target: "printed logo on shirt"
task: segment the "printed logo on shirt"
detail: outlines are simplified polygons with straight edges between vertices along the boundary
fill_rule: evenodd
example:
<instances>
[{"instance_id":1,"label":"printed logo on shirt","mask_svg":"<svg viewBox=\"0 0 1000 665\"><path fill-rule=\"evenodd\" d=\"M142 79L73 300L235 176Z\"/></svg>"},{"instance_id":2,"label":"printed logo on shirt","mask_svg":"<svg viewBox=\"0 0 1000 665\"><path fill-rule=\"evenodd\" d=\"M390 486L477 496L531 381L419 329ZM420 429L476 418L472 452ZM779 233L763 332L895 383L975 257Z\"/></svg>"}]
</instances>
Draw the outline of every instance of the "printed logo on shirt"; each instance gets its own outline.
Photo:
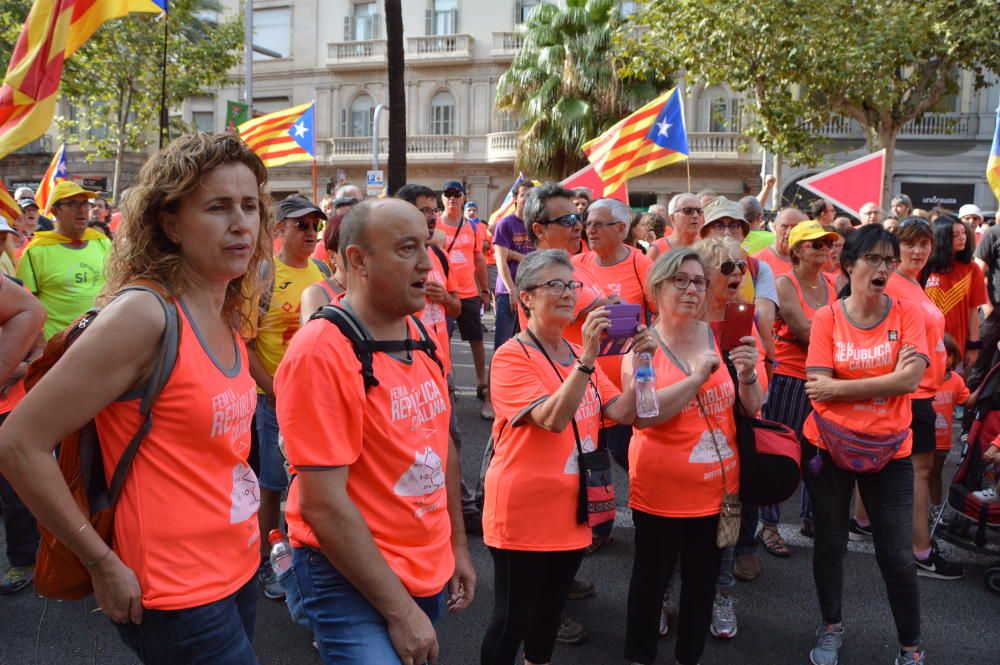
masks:
<instances>
[{"instance_id":1,"label":"printed logo on shirt","mask_svg":"<svg viewBox=\"0 0 1000 665\"><path fill-rule=\"evenodd\" d=\"M703 432L697 444L693 447L689 457L689 463L696 464L707 464L718 463L720 456L724 460L734 457L735 453L729 446L728 440L724 432L720 429L715 429L711 432ZM718 442L718 455L716 452L716 442Z\"/></svg>"},{"instance_id":2,"label":"printed logo on shirt","mask_svg":"<svg viewBox=\"0 0 1000 665\"><path fill-rule=\"evenodd\" d=\"M430 446L423 449L415 451L415 461L399 479L394 488L395 494L399 496L412 497L419 497L431 494L444 486L445 478L442 459Z\"/></svg>"},{"instance_id":3,"label":"printed logo on shirt","mask_svg":"<svg viewBox=\"0 0 1000 665\"><path fill-rule=\"evenodd\" d=\"M391 419L395 422L409 418L413 418L415 423L422 424L428 422L436 416L446 411L447 405L435 380L429 379L417 387L403 386L393 387L390 392L391 400Z\"/></svg>"},{"instance_id":4,"label":"printed logo on shirt","mask_svg":"<svg viewBox=\"0 0 1000 665\"><path fill-rule=\"evenodd\" d=\"M936 413L935 428L938 430L945 430L949 429L948 423L945 417L940 413Z\"/></svg>"},{"instance_id":5,"label":"printed logo on shirt","mask_svg":"<svg viewBox=\"0 0 1000 665\"><path fill-rule=\"evenodd\" d=\"M466 255L462 250L457 247L454 247L449 255L449 261L454 265L464 265L468 263L468 259Z\"/></svg>"},{"instance_id":6,"label":"printed logo on shirt","mask_svg":"<svg viewBox=\"0 0 1000 665\"><path fill-rule=\"evenodd\" d=\"M732 408L735 400L735 389L732 381L727 381L702 391L688 403L685 412L697 408L699 418L716 415Z\"/></svg>"},{"instance_id":7,"label":"printed logo on shirt","mask_svg":"<svg viewBox=\"0 0 1000 665\"><path fill-rule=\"evenodd\" d=\"M241 523L252 517L258 512L260 503L260 496L258 480L253 470L244 463L239 463L232 468L232 481L230 523L235 524Z\"/></svg>"},{"instance_id":8,"label":"printed logo on shirt","mask_svg":"<svg viewBox=\"0 0 1000 665\"><path fill-rule=\"evenodd\" d=\"M859 347L854 342L846 341L835 341L834 359L838 365L847 365L848 369L853 370L871 369L880 367L891 366L894 362L893 345L889 342L869 347ZM898 338L898 331L889 331L890 341Z\"/></svg>"},{"instance_id":9,"label":"printed logo on shirt","mask_svg":"<svg viewBox=\"0 0 1000 665\"><path fill-rule=\"evenodd\" d=\"M210 437L214 438L220 436L225 435L231 438L234 444L238 444L243 435L250 432L253 416L256 405L256 389L252 387L242 395L237 395L233 390L229 389L212 397L213 417ZM238 455L250 444L246 443L241 450L234 450Z\"/></svg>"},{"instance_id":10,"label":"printed logo on shirt","mask_svg":"<svg viewBox=\"0 0 1000 665\"><path fill-rule=\"evenodd\" d=\"M889 330L888 333L888 340L891 341L898 341L898 331L894 330Z\"/></svg>"}]
</instances>

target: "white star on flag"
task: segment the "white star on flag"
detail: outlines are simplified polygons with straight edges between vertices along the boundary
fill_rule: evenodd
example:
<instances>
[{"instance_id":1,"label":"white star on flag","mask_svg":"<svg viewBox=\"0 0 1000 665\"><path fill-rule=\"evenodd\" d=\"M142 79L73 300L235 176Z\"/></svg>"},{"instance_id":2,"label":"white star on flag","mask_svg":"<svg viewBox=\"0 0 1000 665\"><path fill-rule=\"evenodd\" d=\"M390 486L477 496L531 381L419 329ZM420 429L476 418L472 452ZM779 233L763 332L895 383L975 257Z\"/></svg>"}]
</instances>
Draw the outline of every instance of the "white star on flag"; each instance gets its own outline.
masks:
<instances>
[{"instance_id":1,"label":"white star on flag","mask_svg":"<svg viewBox=\"0 0 1000 665\"><path fill-rule=\"evenodd\" d=\"M302 122L300 122L294 125L295 138L300 138L304 136L308 129Z\"/></svg>"},{"instance_id":2,"label":"white star on flag","mask_svg":"<svg viewBox=\"0 0 1000 665\"><path fill-rule=\"evenodd\" d=\"M672 124L666 122L666 119L656 124L659 128L659 135L668 136L668 131L672 126Z\"/></svg>"}]
</instances>

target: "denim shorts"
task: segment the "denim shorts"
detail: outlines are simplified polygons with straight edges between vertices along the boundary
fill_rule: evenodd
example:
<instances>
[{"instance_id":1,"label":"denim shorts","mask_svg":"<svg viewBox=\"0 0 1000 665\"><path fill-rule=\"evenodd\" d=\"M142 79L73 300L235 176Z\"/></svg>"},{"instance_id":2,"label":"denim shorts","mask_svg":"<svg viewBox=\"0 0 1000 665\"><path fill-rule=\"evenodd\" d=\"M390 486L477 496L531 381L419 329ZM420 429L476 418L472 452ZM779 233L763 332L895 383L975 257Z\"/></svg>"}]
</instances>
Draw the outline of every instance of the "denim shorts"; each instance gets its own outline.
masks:
<instances>
[{"instance_id":1,"label":"denim shorts","mask_svg":"<svg viewBox=\"0 0 1000 665\"><path fill-rule=\"evenodd\" d=\"M302 605L311 626L323 662L328 665L401 665L390 640L386 621L368 601L330 562L322 552L313 548L294 548L293 555L295 575L302 594ZM433 622L444 612L445 589L430 597L414 597L415 601Z\"/></svg>"},{"instance_id":2,"label":"denim shorts","mask_svg":"<svg viewBox=\"0 0 1000 665\"><path fill-rule=\"evenodd\" d=\"M259 394L255 414L255 425L258 437L260 467L260 471L258 480L261 487L276 492L281 492L288 487L288 476L285 469L284 458L280 450L278 441L279 433L275 410L270 405L267 400L267 396Z\"/></svg>"}]
</instances>

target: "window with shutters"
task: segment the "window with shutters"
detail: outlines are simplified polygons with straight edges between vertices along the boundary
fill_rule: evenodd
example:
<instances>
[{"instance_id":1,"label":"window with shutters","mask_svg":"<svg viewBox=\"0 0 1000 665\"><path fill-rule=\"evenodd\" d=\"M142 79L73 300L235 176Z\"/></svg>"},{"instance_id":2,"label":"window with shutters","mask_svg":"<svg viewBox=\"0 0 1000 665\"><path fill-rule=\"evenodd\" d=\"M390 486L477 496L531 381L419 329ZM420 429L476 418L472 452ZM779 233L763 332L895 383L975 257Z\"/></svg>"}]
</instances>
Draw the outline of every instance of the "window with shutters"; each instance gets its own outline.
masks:
<instances>
[{"instance_id":1,"label":"window with shutters","mask_svg":"<svg viewBox=\"0 0 1000 665\"><path fill-rule=\"evenodd\" d=\"M215 118L214 111L196 111L192 112L192 123L198 132L213 133L215 132Z\"/></svg>"},{"instance_id":2,"label":"window with shutters","mask_svg":"<svg viewBox=\"0 0 1000 665\"><path fill-rule=\"evenodd\" d=\"M427 10L426 23L426 35L450 35L457 34L457 28L458 0L433 0L433 6Z\"/></svg>"},{"instance_id":3,"label":"window with shutters","mask_svg":"<svg viewBox=\"0 0 1000 665\"><path fill-rule=\"evenodd\" d=\"M255 9L253 15L254 34L253 39L255 44L280 53L282 57L289 56L291 52L291 40L292 18L290 7L277 7L279 8ZM269 59L271 57L255 52L253 56L254 60Z\"/></svg>"},{"instance_id":4,"label":"window with shutters","mask_svg":"<svg viewBox=\"0 0 1000 665\"><path fill-rule=\"evenodd\" d=\"M698 106L698 119L697 123L698 131L724 133L741 131L741 104L739 99L734 97L724 88L720 86L710 86L703 91L699 97Z\"/></svg>"},{"instance_id":5,"label":"window with shutters","mask_svg":"<svg viewBox=\"0 0 1000 665\"><path fill-rule=\"evenodd\" d=\"M378 4L374 2L355 2L352 6L352 15L345 17L345 28L344 41L365 41L381 39L381 17L378 13Z\"/></svg>"},{"instance_id":6,"label":"window with shutters","mask_svg":"<svg viewBox=\"0 0 1000 665\"><path fill-rule=\"evenodd\" d=\"M543 0L518 0L515 3L515 23L517 24L526 22L532 9L538 5L543 4Z\"/></svg>"},{"instance_id":7,"label":"window with shutters","mask_svg":"<svg viewBox=\"0 0 1000 665\"><path fill-rule=\"evenodd\" d=\"M351 137L368 137L373 135L373 119L374 103L372 98L366 94L361 94L352 101L349 112L347 135Z\"/></svg>"},{"instance_id":8,"label":"window with shutters","mask_svg":"<svg viewBox=\"0 0 1000 665\"><path fill-rule=\"evenodd\" d=\"M454 96L450 92L442 91L433 96L430 103L430 128L429 133L433 135L452 135L456 133L455 111L456 111Z\"/></svg>"}]
</instances>

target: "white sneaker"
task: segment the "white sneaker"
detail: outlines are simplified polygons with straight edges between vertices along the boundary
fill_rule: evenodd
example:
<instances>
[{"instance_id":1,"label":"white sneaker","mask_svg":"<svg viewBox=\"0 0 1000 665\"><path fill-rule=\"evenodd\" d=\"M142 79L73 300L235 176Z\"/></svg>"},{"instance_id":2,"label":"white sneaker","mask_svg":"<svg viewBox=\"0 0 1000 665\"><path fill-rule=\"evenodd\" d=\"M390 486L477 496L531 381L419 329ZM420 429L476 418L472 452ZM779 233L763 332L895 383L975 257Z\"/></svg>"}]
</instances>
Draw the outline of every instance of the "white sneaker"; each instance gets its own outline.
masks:
<instances>
[{"instance_id":1,"label":"white sneaker","mask_svg":"<svg viewBox=\"0 0 1000 665\"><path fill-rule=\"evenodd\" d=\"M738 626L734 608L736 599L731 596L726 596L716 593L715 599L713 604L712 619L710 630L711 634L715 637L725 639L732 639L737 633Z\"/></svg>"}]
</instances>

